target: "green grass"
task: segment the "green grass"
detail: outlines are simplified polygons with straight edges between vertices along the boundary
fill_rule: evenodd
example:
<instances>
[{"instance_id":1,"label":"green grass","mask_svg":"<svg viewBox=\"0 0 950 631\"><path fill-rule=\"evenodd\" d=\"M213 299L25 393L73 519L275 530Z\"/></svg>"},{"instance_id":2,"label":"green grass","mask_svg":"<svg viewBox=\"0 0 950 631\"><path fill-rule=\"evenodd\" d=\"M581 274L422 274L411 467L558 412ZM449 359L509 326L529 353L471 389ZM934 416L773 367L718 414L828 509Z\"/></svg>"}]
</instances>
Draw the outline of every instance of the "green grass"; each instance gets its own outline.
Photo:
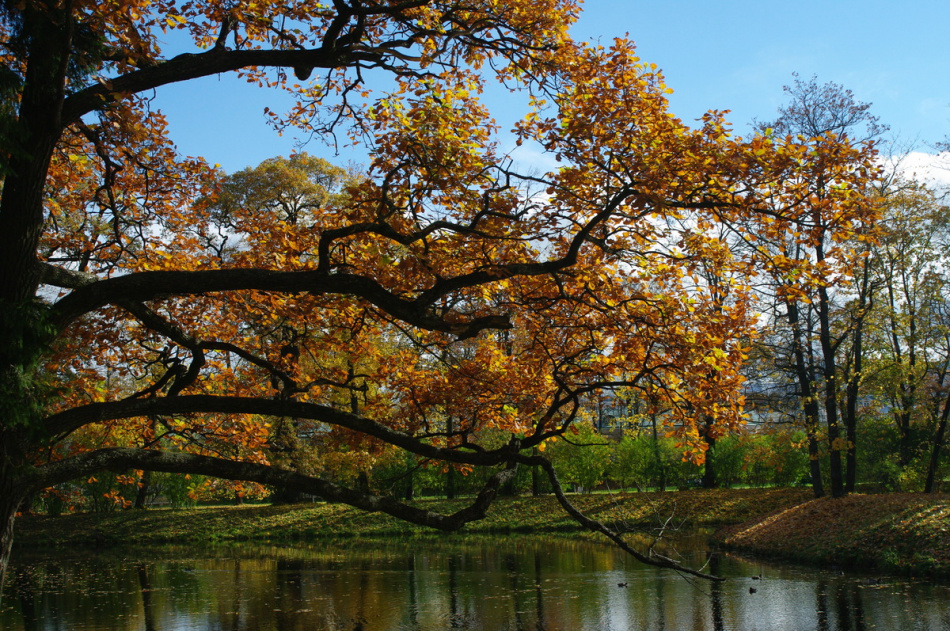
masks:
<instances>
[{"instance_id":1,"label":"green grass","mask_svg":"<svg viewBox=\"0 0 950 631\"><path fill-rule=\"evenodd\" d=\"M16 544L30 546L187 543L210 541L265 541L304 540L353 536L372 537L429 533L434 531L400 521L381 513L366 513L344 505L319 503L281 506L210 507L176 510L123 511L98 514L79 514L56 517L28 516L19 518L16 525ZM671 524L684 527L717 526L742 522L764 513L801 503L808 498L808 492L800 489L741 489L728 490L619 494L572 495L572 501L591 517L623 527L652 528L670 520ZM579 531L577 523L567 516L552 496L499 498L484 520L468 524L463 532L493 534ZM415 504L442 513L453 512L465 506L465 500L423 500Z\"/></svg>"},{"instance_id":2,"label":"green grass","mask_svg":"<svg viewBox=\"0 0 950 631\"><path fill-rule=\"evenodd\" d=\"M572 501L589 516L623 529L650 531L665 523L682 528L721 528L716 537L726 548L799 561L857 567L893 573L950 577L950 495L892 494L854 495L837 500L813 500L809 490L768 488L614 494L604 493L571 496ZM313 541L346 538L408 537L436 532L377 513L366 513L344 505L319 503L281 506L208 507L178 510L119 511L114 513L65 515L60 517L25 516L16 520L16 546L31 547L181 544L240 541ZM496 536L523 533L579 533L579 526L565 514L552 496L499 498L485 519L468 525L460 534ZM415 504L444 514L464 507L465 500L422 500Z\"/></svg>"}]
</instances>

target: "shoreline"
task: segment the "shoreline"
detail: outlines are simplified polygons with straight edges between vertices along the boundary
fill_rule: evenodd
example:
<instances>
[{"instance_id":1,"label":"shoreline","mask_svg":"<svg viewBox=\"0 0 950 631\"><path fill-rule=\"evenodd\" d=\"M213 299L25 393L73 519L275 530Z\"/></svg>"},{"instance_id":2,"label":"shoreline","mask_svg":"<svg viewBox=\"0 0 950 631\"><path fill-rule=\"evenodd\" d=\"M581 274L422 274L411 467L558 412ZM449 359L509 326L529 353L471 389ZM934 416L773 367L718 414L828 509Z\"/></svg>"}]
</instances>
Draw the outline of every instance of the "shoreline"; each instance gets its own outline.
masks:
<instances>
[{"instance_id":1,"label":"shoreline","mask_svg":"<svg viewBox=\"0 0 950 631\"><path fill-rule=\"evenodd\" d=\"M809 489L725 489L632 493L609 493L571 496L571 500L588 515L603 522L628 529L654 531L666 523L681 529L714 528L713 542L724 549L744 554L805 563L923 577L950 578L950 495L894 494L854 495L839 499L813 499ZM84 546L192 544L214 542L299 542L349 538L409 537L437 533L429 529L401 522L385 514L363 512L344 505L316 503L283 506L255 505L77 514L56 517L28 516L17 518L15 548ZM484 520L471 523L455 535L587 533L568 517L551 496L500 498ZM453 512L464 505L464 500L422 500L414 504L433 510Z\"/></svg>"}]
</instances>

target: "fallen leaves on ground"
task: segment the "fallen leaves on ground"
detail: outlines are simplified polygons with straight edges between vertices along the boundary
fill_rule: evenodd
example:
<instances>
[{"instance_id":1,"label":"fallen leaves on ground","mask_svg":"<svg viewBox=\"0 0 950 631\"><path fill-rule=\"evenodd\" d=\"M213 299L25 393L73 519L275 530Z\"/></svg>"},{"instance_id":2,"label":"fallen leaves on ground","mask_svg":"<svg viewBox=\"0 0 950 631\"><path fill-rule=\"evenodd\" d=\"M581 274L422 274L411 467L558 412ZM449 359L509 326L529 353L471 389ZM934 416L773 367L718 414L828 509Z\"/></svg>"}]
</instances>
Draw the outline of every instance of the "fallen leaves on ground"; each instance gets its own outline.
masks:
<instances>
[{"instance_id":1,"label":"fallen leaves on ground","mask_svg":"<svg viewBox=\"0 0 950 631\"><path fill-rule=\"evenodd\" d=\"M725 529L717 536L726 547L754 553L807 561L921 575L950 576L950 495L896 494L853 495L837 499L823 498L788 507L741 525Z\"/></svg>"}]
</instances>

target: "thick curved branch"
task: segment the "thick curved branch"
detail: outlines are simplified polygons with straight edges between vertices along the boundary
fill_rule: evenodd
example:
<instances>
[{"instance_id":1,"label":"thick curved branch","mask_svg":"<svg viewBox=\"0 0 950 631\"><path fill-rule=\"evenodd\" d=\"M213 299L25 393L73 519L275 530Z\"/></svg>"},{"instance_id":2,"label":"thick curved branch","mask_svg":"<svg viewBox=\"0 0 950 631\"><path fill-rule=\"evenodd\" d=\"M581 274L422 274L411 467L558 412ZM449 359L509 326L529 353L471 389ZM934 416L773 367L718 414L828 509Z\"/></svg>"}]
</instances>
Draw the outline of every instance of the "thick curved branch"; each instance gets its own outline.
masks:
<instances>
[{"instance_id":1,"label":"thick curved branch","mask_svg":"<svg viewBox=\"0 0 950 631\"><path fill-rule=\"evenodd\" d=\"M63 105L62 123L64 127L77 122L86 114L99 109L130 94L134 94L171 84L251 67L286 67L335 68L350 65L361 61L372 62L378 61L380 53L321 48L300 50L228 50L222 47L217 47L201 53L181 55L86 88L66 98Z\"/></svg>"},{"instance_id":2,"label":"thick curved branch","mask_svg":"<svg viewBox=\"0 0 950 631\"><path fill-rule=\"evenodd\" d=\"M417 438L361 416L319 404L289 400L203 395L178 396L148 399L132 399L84 405L48 417L44 424L49 435L59 435L68 433L87 424L112 420L153 415L210 414L252 414L313 420L345 428L374 437L423 457L471 465L490 466L507 463L517 452L520 445L508 445L491 451L477 452L440 447L423 442Z\"/></svg>"},{"instance_id":3,"label":"thick curved branch","mask_svg":"<svg viewBox=\"0 0 950 631\"><path fill-rule=\"evenodd\" d=\"M443 286L437 282L436 287L425 292L425 299L408 300L391 293L373 279L346 273L328 274L321 271L284 272L261 269L226 269L228 270L140 272L102 280L77 289L54 305L52 312L53 322L62 328L80 316L106 305L129 301L142 302L166 297L230 291L253 290L287 293L300 293L349 295L366 300L392 316L419 328L444 332L464 338L473 336L488 328L511 328L507 316L491 315L460 322L450 322L431 313L432 296L445 294L455 289L494 280L498 277L485 273Z\"/></svg>"},{"instance_id":4,"label":"thick curved branch","mask_svg":"<svg viewBox=\"0 0 950 631\"><path fill-rule=\"evenodd\" d=\"M45 262L39 262L40 278L40 283L62 288L75 289L96 283L100 280L95 274L71 270Z\"/></svg>"},{"instance_id":5,"label":"thick curved branch","mask_svg":"<svg viewBox=\"0 0 950 631\"><path fill-rule=\"evenodd\" d=\"M516 470L513 466L503 469L491 477L471 504L450 516L407 505L391 498L372 495L341 486L329 481L257 463L243 462L185 453L129 448L112 448L85 453L35 468L31 473L30 485L36 490L106 470L122 472L133 469L204 475L226 479L256 482L320 496L329 501L345 503L368 512L383 512L408 522L447 531L458 530L468 523L483 518L502 485L513 477Z\"/></svg>"}]
</instances>

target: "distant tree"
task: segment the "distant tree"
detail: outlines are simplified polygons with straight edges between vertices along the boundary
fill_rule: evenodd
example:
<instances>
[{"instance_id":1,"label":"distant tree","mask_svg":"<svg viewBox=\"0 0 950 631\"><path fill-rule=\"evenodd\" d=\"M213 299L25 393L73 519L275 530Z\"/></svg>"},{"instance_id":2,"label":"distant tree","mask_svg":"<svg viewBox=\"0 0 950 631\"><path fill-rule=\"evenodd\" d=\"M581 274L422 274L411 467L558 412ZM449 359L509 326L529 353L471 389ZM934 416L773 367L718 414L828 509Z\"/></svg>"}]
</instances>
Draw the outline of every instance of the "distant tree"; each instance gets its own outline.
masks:
<instances>
[{"instance_id":1,"label":"distant tree","mask_svg":"<svg viewBox=\"0 0 950 631\"><path fill-rule=\"evenodd\" d=\"M919 454L919 436L925 425L934 431L931 454L938 454L943 441L939 429L947 377L947 333L946 306L948 286L947 269L947 248L950 243L950 216L935 192L916 182L896 181L886 199L879 243L874 246L870 257L871 271L879 288L869 341L874 355L871 381L894 423L898 435L897 468L906 469Z\"/></svg>"},{"instance_id":2,"label":"distant tree","mask_svg":"<svg viewBox=\"0 0 950 631\"><path fill-rule=\"evenodd\" d=\"M846 415L844 437L839 414L839 392L843 383L850 383L850 377L842 377L840 369L844 341L852 340L847 347L857 354L848 366L860 372L862 321L866 316L870 285L861 280L867 241L873 239L874 225L879 214L878 203L871 189L853 200L848 213L828 212L842 192L839 182L849 179L848 167L842 170L839 160L813 161L812 168L799 182L810 191L809 200L798 209L794 227L786 233L772 231L768 240L756 240L755 245L764 256L769 292L765 299L772 307L772 324L780 332L780 346L772 352L795 380L808 432L812 483L817 497L823 494L817 443L822 422L826 426L829 450L831 493L838 498L853 488L855 461L855 416ZM797 137L817 151L828 143L841 143L867 157L875 155L875 139L886 129L870 111L870 104L856 101L851 91L831 82L819 86L816 77L804 82L796 75L793 85L785 87L789 103L779 109L779 117L773 121L756 125L762 133ZM857 304L850 310L840 303L845 283L858 288ZM842 469L842 453L846 453L848 470Z\"/></svg>"}]
</instances>

